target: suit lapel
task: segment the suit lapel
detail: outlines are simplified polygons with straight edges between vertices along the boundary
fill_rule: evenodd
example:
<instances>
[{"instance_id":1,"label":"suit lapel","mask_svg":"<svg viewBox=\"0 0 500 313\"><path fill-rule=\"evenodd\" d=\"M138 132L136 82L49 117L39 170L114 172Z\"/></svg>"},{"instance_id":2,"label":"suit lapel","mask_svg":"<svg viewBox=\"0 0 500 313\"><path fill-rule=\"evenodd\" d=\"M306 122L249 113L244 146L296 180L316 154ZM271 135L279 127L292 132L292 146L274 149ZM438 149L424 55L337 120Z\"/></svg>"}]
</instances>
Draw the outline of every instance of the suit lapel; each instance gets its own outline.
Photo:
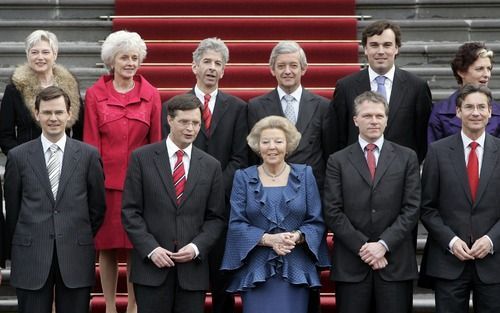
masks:
<instances>
[{"instance_id":1,"label":"suit lapel","mask_svg":"<svg viewBox=\"0 0 500 313\"><path fill-rule=\"evenodd\" d=\"M210 130L211 135L213 135L214 134L219 123L222 118L227 110L229 105L227 102L227 97L224 93L219 90L217 94L216 101L212 117L211 129Z\"/></svg>"},{"instance_id":2,"label":"suit lapel","mask_svg":"<svg viewBox=\"0 0 500 313\"><path fill-rule=\"evenodd\" d=\"M44 188L53 206L55 204L55 200L52 191L50 181L48 175L44 153L43 148L41 141L41 137L39 137L37 141L32 143L32 147L30 152L31 156L29 158L29 163L40 182L42 187Z\"/></svg>"},{"instance_id":3,"label":"suit lapel","mask_svg":"<svg viewBox=\"0 0 500 313\"><path fill-rule=\"evenodd\" d=\"M385 131L386 135L394 123L390 122L396 120L397 111L398 111L400 107L403 102L404 95L406 94L407 84L405 83L406 79L402 75L400 68L396 68L394 78L389 104L389 110L388 123L387 127Z\"/></svg>"},{"instance_id":4,"label":"suit lapel","mask_svg":"<svg viewBox=\"0 0 500 313\"><path fill-rule=\"evenodd\" d=\"M365 181L368 185L372 185L372 181L371 176L366 159L363 152L358 142L350 146L350 150L349 152L350 156L349 160L351 163L356 169L360 175Z\"/></svg>"},{"instance_id":5,"label":"suit lapel","mask_svg":"<svg viewBox=\"0 0 500 313\"><path fill-rule=\"evenodd\" d=\"M360 73L357 78L358 83L353 86L349 86L350 88L354 88L355 90L355 94L358 95L366 91L370 91L371 89L371 84L368 71L368 67L362 71Z\"/></svg>"},{"instance_id":6,"label":"suit lapel","mask_svg":"<svg viewBox=\"0 0 500 313\"><path fill-rule=\"evenodd\" d=\"M498 147L491 138L490 135L486 134L483 156L478 189L475 204L479 203L481 197L485 190L488 185L490 177L495 169L498 161Z\"/></svg>"},{"instance_id":7,"label":"suit lapel","mask_svg":"<svg viewBox=\"0 0 500 313\"><path fill-rule=\"evenodd\" d=\"M388 169L390 165L394 159L396 155L394 151L394 147L391 143L386 140L385 140L379 155L379 157L376 168L374 182L374 187L376 187L379 182Z\"/></svg>"},{"instance_id":8,"label":"suit lapel","mask_svg":"<svg viewBox=\"0 0 500 313\"><path fill-rule=\"evenodd\" d=\"M313 101L313 97L307 90L303 89L302 94L299 105L299 109L297 122L295 126L296 126L299 132L303 134L308 126L317 108L317 103Z\"/></svg>"},{"instance_id":9,"label":"suit lapel","mask_svg":"<svg viewBox=\"0 0 500 313\"><path fill-rule=\"evenodd\" d=\"M278 93L276 89L274 89L274 90L266 95L264 99L263 100L267 103L262 106L265 111L265 115L262 116L265 116L276 115L284 117L284 113L281 104Z\"/></svg>"},{"instance_id":10,"label":"suit lapel","mask_svg":"<svg viewBox=\"0 0 500 313\"><path fill-rule=\"evenodd\" d=\"M467 173L464 150L463 147L463 143L461 139L461 134L457 133L453 142L449 147L449 159L454 167L457 178L460 183L469 202L472 204L472 200L470 188Z\"/></svg>"},{"instance_id":11,"label":"suit lapel","mask_svg":"<svg viewBox=\"0 0 500 313\"><path fill-rule=\"evenodd\" d=\"M156 166L161 180L170 198L175 205L177 205L176 195L175 190L173 183L172 173L167 149L165 145L165 141L164 140L160 142L162 143L157 145L158 148L156 149L154 159L155 166Z\"/></svg>"},{"instance_id":12,"label":"suit lapel","mask_svg":"<svg viewBox=\"0 0 500 313\"><path fill-rule=\"evenodd\" d=\"M180 203L181 208L195 188L196 185L202 175L202 164L201 160L203 156L197 149L197 148L193 146L191 160L190 159L189 171L184 191L184 200Z\"/></svg>"},{"instance_id":13,"label":"suit lapel","mask_svg":"<svg viewBox=\"0 0 500 313\"><path fill-rule=\"evenodd\" d=\"M78 163L81 156L80 149L68 136L66 143L65 149L63 157L63 161L61 169L61 173L59 182L59 186L57 194L56 205L60 200L62 196L70 178L73 174L75 172L75 168Z\"/></svg>"}]
</instances>

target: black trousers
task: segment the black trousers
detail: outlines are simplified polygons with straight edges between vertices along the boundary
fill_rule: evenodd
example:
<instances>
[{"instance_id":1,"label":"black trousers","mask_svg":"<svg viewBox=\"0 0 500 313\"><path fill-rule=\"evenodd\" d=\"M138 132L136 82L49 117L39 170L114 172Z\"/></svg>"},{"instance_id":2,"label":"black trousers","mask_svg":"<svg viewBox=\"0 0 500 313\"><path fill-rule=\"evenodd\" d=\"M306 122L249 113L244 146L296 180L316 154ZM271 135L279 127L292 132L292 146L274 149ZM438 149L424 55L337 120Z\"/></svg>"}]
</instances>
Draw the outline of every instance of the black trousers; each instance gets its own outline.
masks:
<instances>
[{"instance_id":1,"label":"black trousers","mask_svg":"<svg viewBox=\"0 0 500 313\"><path fill-rule=\"evenodd\" d=\"M138 313L204 313L205 291L191 291L182 289L178 282L177 271L174 267L169 273L163 284L159 286L149 286L137 284L134 283L134 288L138 309Z\"/></svg>"},{"instance_id":2,"label":"black trousers","mask_svg":"<svg viewBox=\"0 0 500 313\"><path fill-rule=\"evenodd\" d=\"M225 231L220 237L212 249L209 254L210 285L210 290L212 294L212 313L233 313L235 303L233 294L226 292L226 290L230 282L231 276L229 272L219 270L220 269L225 249L226 235Z\"/></svg>"},{"instance_id":3,"label":"black trousers","mask_svg":"<svg viewBox=\"0 0 500 313\"><path fill-rule=\"evenodd\" d=\"M435 289L436 313L445 313L449 312L458 313L462 312L465 313L469 312L469 304L470 294L472 291L474 313L495 313L500 312L500 284L484 284L479 278L473 261L467 261L463 272L457 279L451 280L439 279L435 278Z\"/></svg>"},{"instance_id":4,"label":"black trousers","mask_svg":"<svg viewBox=\"0 0 500 313\"><path fill-rule=\"evenodd\" d=\"M336 282L336 289L337 311L339 313L412 313L413 280L403 281L386 281L382 279L377 271L370 271L368 275L360 282L350 283L352 282Z\"/></svg>"},{"instance_id":5,"label":"black trousers","mask_svg":"<svg viewBox=\"0 0 500 313\"><path fill-rule=\"evenodd\" d=\"M30 290L18 288L16 290L18 301L18 313L51 313L55 295L55 305L57 313L89 313L89 308L91 287L75 288L68 288L64 283L62 279L55 248L51 268L47 280L42 288L37 290Z\"/></svg>"}]
</instances>

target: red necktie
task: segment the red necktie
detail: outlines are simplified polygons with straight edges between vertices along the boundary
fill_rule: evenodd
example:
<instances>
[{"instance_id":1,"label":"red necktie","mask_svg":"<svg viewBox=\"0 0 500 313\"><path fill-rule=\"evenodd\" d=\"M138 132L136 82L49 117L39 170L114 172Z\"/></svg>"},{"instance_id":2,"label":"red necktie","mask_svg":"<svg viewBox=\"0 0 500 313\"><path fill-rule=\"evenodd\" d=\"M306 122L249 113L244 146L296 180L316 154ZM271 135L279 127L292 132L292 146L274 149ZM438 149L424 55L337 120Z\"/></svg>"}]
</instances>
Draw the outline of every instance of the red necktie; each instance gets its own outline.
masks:
<instances>
[{"instance_id":1,"label":"red necktie","mask_svg":"<svg viewBox=\"0 0 500 313\"><path fill-rule=\"evenodd\" d=\"M478 186L479 182L479 165L478 158L476 152L476 148L480 145L476 142L471 142L469 146L471 147L471 150L468 158L467 169L467 170L471 192L472 200L475 201Z\"/></svg>"},{"instance_id":2,"label":"red necktie","mask_svg":"<svg viewBox=\"0 0 500 313\"><path fill-rule=\"evenodd\" d=\"M375 144L369 143L365 148L365 149L367 153L367 157L368 168L369 168L372 180L374 179L376 166L376 162L374 152L377 146Z\"/></svg>"},{"instance_id":3,"label":"red necktie","mask_svg":"<svg viewBox=\"0 0 500 313\"><path fill-rule=\"evenodd\" d=\"M179 204L181 202L183 194L186 181L184 165L183 164L183 158L184 152L183 150L179 150L176 152L177 160L174 167L173 176L174 187L175 187L177 203Z\"/></svg>"},{"instance_id":4,"label":"red necktie","mask_svg":"<svg viewBox=\"0 0 500 313\"><path fill-rule=\"evenodd\" d=\"M212 115L209 108L209 103L211 96L210 94L206 94L204 97L203 113L202 116L205 126L208 135L210 132L211 121Z\"/></svg>"}]
</instances>

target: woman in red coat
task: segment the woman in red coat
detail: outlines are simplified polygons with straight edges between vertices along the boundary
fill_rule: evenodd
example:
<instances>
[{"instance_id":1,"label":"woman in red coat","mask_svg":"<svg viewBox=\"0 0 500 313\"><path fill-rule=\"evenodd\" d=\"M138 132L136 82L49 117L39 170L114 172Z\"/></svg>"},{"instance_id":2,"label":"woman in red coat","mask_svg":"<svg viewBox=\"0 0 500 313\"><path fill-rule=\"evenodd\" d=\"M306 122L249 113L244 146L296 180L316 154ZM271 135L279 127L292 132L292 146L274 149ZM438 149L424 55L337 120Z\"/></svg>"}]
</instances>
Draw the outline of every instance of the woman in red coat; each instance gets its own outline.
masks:
<instances>
[{"instance_id":1,"label":"woman in red coat","mask_svg":"<svg viewBox=\"0 0 500 313\"><path fill-rule=\"evenodd\" d=\"M146 45L138 34L125 31L117 31L108 36L102 46L101 57L106 66L110 69L110 74L102 76L86 93L86 102L84 125L84 141L97 147L102 157L105 175L106 199L107 209L104 222L96 237L96 247L99 251L99 260L102 286L106 304L106 313L116 313L116 305L115 301L118 268L117 264L117 250L122 249L127 249L127 274L129 270L129 252L132 246L125 232L121 222L121 201L124 182L130 153L135 149L146 144L161 140L161 101L158 91L140 75L135 74L146 55ZM128 284L128 300L127 313L136 312L135 298L132 285Z\"/></svg>"}]
</instances>

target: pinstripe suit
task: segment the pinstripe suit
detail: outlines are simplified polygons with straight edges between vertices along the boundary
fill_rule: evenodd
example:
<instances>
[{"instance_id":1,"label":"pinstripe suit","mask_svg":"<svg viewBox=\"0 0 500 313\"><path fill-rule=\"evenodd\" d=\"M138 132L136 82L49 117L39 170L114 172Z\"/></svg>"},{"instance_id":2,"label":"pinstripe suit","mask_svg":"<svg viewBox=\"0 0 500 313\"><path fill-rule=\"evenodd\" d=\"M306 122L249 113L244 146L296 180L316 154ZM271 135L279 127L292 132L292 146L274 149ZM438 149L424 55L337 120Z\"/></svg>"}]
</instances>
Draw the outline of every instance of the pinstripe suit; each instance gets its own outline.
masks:
<instances>
[{"instance_id":1,"label":"pinstripe suit","mask_svg":"<svg viewBox=\"0 0 500 313\"><path fill-rule=\"evenodd\" d=\"M11 285L19 289L35 291L43 288L50 277L54 264L58 264L61 281L68 288L91 288L95 279L95 254L93 238L103 220L105 210L104 179L100 158L97 149L68 137L66 142L57 196L54 200L47 171L43 148L40 138L28 142L9 151L5 174L5 191L7 238L12 243L11 254L12 268L10 280ZM31 308L36 311L41 312L38 308Z\"/></svg>"},{"instance_id":2,"label":"pinstripe suit","mask_svg":"<svg viewBox=\"0 0 500 313\"><path fill-rule=\"evenodd\" d=\"M167 148L165 141L141 147L132 153L124 188L122 215L123 224L133 245L130 280L136 285L151 287L152 292L161 287L166 280L175 276L175 286L184 290L204 293L209 287L208 253L225 226L225 213L224 191L220 163L208 154L193 146L188 177L181 204L177 205ZM199 250L199 255L195 260L185 263L176 263L174 267L157 268L147 256L159 246L171 251L184 246L189 243L194 243ZM136 293L139 309L145 312L170 312L163 307L155 307L154 300L144 302L153 308L148 309L141 308L140 294Z\"/></svg>"}]
</instances>

